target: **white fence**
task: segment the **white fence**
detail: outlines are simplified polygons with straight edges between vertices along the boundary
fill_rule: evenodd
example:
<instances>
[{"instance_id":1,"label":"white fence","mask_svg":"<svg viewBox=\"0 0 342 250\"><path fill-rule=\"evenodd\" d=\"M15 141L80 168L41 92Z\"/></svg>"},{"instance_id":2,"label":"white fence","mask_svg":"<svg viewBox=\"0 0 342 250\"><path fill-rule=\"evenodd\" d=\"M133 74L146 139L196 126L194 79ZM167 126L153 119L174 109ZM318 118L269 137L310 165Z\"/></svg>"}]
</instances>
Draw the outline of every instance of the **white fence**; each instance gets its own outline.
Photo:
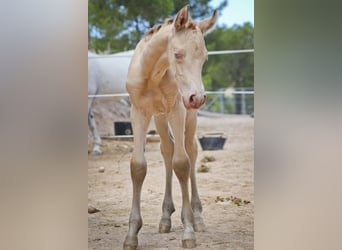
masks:
<instances>
[{"instance_id":1,"label":"white fence","mask_svg":"<svg viewBox=\"0 0 342 250\"><path fill-rule=\"evenodd\" d=\"M224 104L227 100L231 102L235 102L236 105L241 105L241 114L245 114L254 112L254 105L252 108L247 105L247 102L248 96L254 95L254 89L242 88L234 89L229 88L225 89L222 89L218 91L206 91L206 95L215 95L215 97L207 104L201 109L207 110L215 103L213 102L219 101L219 112L224 114ZM220 55L227 54L250 53L254 53L254 49L248 49L244 50L231 50L213 51L209 51L207 55ZM130 95L127 93L116 93L114 94L104 94L88 95L88 98L98 98L119 97L127 97ZM111 55L105 55L89 56L88 59L94 59L118 57L130 57L134 54L132 50L132 54L118 55L113 54ZM240 98L233 98L238 96ZM235 101L238 99L240 101Z\"/></svg>"},{"instance_id":2,"label":"white fence","mask_svg":"<svg viewBox=\"0 0 342 250\"><path fill-rule=\"evenodd\" d=\"M254 54L254 49L247 49L245 50L232 50L214 51L210 51L209 50L208 55L214 55L231 54L246 53L250 53L253 52ZM117 55L115 54L108 55L104 55L88 56L88 59L95 59L104 58L121 57L130 57L133 55L133 51L132 50L132 54Z\"/></svg>"},{"instance_id":3,"label":"white fence","mask_svg":"<svg viewBox=\"0 0 342 250\"><path fill-rule=\"evenodd\" d=\"M239 88L235 89L231 88L226 89L222 89L219 91L206 91L207 95L215 95L215 97L213 98L202 107L201 110L208 110L217 102L219 103L219 107L217 112L221 113L225 113L224 103L230 104L235 107L239 106L239 114L252 114L254 111L254 88Z\"/></svg>"}]
</instances>

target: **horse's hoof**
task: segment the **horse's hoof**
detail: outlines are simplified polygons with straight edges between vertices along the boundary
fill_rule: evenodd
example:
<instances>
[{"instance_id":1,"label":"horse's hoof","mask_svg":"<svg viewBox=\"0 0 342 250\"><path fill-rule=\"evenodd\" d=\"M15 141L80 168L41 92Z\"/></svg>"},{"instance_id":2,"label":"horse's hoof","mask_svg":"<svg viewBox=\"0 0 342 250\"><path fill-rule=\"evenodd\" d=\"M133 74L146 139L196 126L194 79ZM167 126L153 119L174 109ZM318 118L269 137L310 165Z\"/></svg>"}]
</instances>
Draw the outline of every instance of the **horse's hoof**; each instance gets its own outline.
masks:
<instances>
[{"instance_id":1,"label":"horse's hoof","mask_svg":"<svg viewBox=\"0 0 342 250\"><path fill-rule=\"evenodd\" d=\"M196 240L194 239L183 239L182 242L182 247L185 248L195 248L196 246Z\"/></svg>"},{"instance_id":2,"label":"horse's hoof","mask_svg":"<svg viewBox=\"0 0 342 250\"><path fill-rule=\"evenodd\" d=\"M159 224L159 233L169 233L171 229L171 225L163 224Z\"/></svg>"},{"instance_id":3,"label":"horse's hoof","mask_svg":"<svg viewBox=\"0 0 342 250\"><path fill-rule=\"evenodd\" d=\"M95 156L103 154L101 153L103 152L99 150L95 150L91 152L91 155Z\"/></svg>"},{"instance_id":4,"label":"horse's hoof","mask_svg":"<svg viewBox=\"0 0 342 250\"><path fill-rule=\"evenodd\" d=\"M126 250L136 250L138 245L138 240L137 236L134 237L130 236L126 236L123 246L123 249Z\"/></svg>"},{"instance_id":5,"label":"horse's hoof","mask_svg":"<svg viewBox=\"0 0 342 250\"><path fill-rule=\"evenodd\" d=\"M123 246L123 250L136 250L137 248L137 246L125 245Z\"/></svg>"},{"instance_id":6,"label":"horse's hoof","mask_svg":"<svg viewBox=\"0 0 342 250\"><path fill-rule=\"evenodd\" d=\"M159 233L169 233L171 229L171 219L162 218L159 224Z\"/></svg>"},{"instance_id":7,"label":"horse's hoof","mask_svg":"<svg viewBox=\"0 0 342 250\"><path fill-rule=\"evenodd\" d=\"M187 232L185 231L183 235L182 242L182 247L185 248L195 248L196 246L196 241L195 234L192 230L192 232Z\"/></svg>"}]
</instances>

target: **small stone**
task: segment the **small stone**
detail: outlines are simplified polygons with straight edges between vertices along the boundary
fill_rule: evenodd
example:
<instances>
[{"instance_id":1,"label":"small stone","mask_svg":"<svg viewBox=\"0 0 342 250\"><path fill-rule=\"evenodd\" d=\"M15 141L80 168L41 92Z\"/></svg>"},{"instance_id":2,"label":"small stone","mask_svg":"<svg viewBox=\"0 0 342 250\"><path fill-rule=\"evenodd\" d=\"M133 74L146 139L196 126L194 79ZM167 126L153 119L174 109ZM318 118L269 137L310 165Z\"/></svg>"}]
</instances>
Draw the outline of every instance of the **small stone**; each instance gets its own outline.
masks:
<instances>
[{"instance_id":1,"label":"small stone","mask_svg":"<svg viewBox=\"0 0 342 250\"><path fill-rule=\"evenodd\" d=\"M94 207L90 206L88 206L88 213L91 214L95 213L100 211L100 210Z\"/></svg>"},{"instance_id":2,"label":"small stone","mask_svg":"<svg viewBox=\"0 0 342 250\"><path fill-rule=\"evenodd\" d=\"M101 168L100 166L98 170L101 174L102 173L106 170L105 169L102 165Z\"/></svg>"}]
</instances>

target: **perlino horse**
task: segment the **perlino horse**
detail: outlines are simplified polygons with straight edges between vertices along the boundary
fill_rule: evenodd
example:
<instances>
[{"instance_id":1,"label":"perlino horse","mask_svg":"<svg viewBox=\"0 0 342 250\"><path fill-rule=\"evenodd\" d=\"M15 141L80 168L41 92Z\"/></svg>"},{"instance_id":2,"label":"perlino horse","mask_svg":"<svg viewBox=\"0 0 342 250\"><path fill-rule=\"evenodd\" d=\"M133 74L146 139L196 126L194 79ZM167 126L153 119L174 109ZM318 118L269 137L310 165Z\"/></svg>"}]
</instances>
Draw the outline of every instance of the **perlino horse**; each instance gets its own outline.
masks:
<instances>
[{"instance_id":1,"label":"perlino horse","mask_svg":"<svg viewBox=\"0 0 342 250\"><path fill-rule=\"evenodd\" d=\"M88 95L108 94L125 93L126 91L125 85L128 68L131 58L133 51L127 51L109 55L103 56L88 52ZM88 124L94 137L94 146L91 154L101 154L101 139L98 132L96 126L96 122L92 110L92 104L95 97L88 97ZM110 97L110 100L118 100L123 97Z\"/></svg>"},{"instance_id":2,"label":"perlino horse","mask_svg":"<svg viewBox=\"0 0 342 250\"><path fill-rule=\"evenodd\" d=\"M166 170L166 179L165 194L162 207L162 215L159 226L159 233L169 233L171 228L171 215L175 210L172 198L172 171L174 171L180 183L182 194L182 204L181 217L184 228L181 245L185 248L192 248L196 246L195 231L205 231L205 226L201 215L202 207L196 184L195 169L195 164L197 156L197 144L195 138L195 133L197 121L197 109L207 100L201 77L202 66L208 57L203 34L214 25L217 19L217 10L212 16L197 23L191 21L188 12L188 6L184 6L178 13L174 20L168 20L163 24L154 27L147 32L144 38L137 45L129 67L126 84L131 102L131 119L134 135L134 149L131 160L131 175L133 186L133 194L132 207L129 219L129 229L123 245L125 249L136 249L138 244L138 233L142 225L140 206L141 190L147 169L147 165L144 153L146 133L151 117L154 116L156 127L161 139L161 152L164 159ZM188 183L190 177L191 183L191 201L190 203Z\"/></svg>"}]
</instances>

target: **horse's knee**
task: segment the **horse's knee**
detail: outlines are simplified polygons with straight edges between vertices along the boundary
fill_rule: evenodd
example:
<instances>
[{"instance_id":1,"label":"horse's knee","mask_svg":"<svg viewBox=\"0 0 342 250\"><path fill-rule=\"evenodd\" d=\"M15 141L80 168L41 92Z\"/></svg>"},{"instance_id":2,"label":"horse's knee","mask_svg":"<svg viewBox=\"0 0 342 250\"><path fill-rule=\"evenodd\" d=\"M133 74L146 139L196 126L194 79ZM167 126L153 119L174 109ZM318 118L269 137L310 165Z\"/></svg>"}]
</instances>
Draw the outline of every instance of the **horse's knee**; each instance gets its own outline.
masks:
<instances>
[{"instance_id":1,"label":"horse's knee","mask_svg":"<svg viewBox=\"0 0 342 250\"><path fill-rule=\"evenodd\" d=\"M146 161L136 161L132 159L130 164L131 174L132 180L135 181L142 182L144 179L146 175L147 169L147 165Z\"/></svg>"},{"instance_id":2,"label":"horse's knee","mask_svg":"<svg viewBox=\"0 0 342 250\"><path fill-rule=\"evenodd\" d=\"M188 157L185 155L181 157L174 157L172 163L173 169L176 175L180 181L187 181L189 177L190 173L190 165Z\"/></svg>"},{"instance_id":3,"label":"horse's knee","mask_svg":"<svg viewBox=\"0 0 342 250\"><path fill-rule=\"evenodd\" d=\"M91 120L94 119L94 116L92 111L90 110L88 113L88 122L90 123Z\"/></svg>"}]
</instances>

